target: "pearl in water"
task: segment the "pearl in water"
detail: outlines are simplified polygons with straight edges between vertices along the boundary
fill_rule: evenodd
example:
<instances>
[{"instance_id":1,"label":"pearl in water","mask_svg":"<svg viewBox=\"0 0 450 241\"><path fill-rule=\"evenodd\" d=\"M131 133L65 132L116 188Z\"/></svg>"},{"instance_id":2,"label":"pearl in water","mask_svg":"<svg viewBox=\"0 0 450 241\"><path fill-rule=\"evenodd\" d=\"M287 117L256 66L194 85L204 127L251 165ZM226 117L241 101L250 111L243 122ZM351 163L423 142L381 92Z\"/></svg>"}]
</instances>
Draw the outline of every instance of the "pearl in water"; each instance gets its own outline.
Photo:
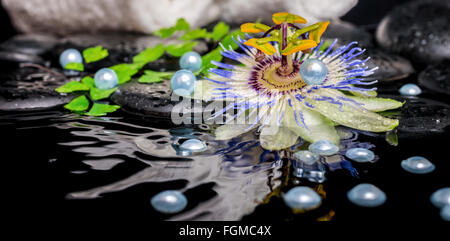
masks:
<instances>
[{"instance_id":1,"label":"pearl in water","mask_svg":"<svg viewBox=\"0 0 450 241\"><path fill-rule=\"evenodd\" d=\"M151 201L151 205L158 211L164 213L168 213L168 214L180 212L182 210L187 206L187 200L185 196L180 192L175 190L168 190L159 193L152 198Z\"/></svg>"},{"instance_id":2,"label":"pearl in water","mask_svg":"<svg viewBox=\"0 0 450 241\"><path fill-rule=\"evenodd\" d=\"M283 197L284 201L285 201L286 205L293 209L302 210L306 210L313 209L317 207L321 204L321 198L315 191L308 187L304 186L298 186L300 187L295 187L288 191Z\"/></svg>"},{"instance_id":3,"label":"pearl in water","mask_svg":"<svg viewBox=\"0 0 450 241\"><path fill-rule=\"evenodd\" d=\"M317 154L320 155L326 155L326 156L335 154L339 151L339 147L337 146L333 143L327 140L321 140L311 144L308 149L312 152Z\"/></svg>"},{"instance_id":4,"label":"pearl in water","mask_svg":"<svg viewBox=\"0 0 450 241\"><path fill-rule=\"evenodd\" d=\"M403 169L409 172L417 174L424 174L432 172L435 168L434 164L425 158L420 156L414 156L400 162Z\"/></svg>"},{"instance_id":5,"label":"pearl in water","mask_svg":"<svg viewBox=\"0 0 450 241\"><path fill-rule=\"evenodd\" d=\"M359 206L366 207L374 207L382 205L386 200L386 196L385 193L375 186L371 184L365 183L356 186L350 190L347 194L348 199L353 203Z\"/></svg>"}]
</instances>

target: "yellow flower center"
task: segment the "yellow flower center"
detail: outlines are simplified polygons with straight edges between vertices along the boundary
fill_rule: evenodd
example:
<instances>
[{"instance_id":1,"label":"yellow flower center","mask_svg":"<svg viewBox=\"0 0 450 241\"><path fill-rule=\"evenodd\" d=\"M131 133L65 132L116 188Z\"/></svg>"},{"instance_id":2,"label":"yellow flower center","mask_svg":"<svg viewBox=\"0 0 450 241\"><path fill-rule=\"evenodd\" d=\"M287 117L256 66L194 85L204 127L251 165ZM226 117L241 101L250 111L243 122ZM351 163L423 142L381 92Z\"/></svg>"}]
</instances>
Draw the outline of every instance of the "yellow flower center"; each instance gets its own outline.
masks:
<instances>
[{"instance_id":1,"label":"yellow flower center","mask_svg":"<svg viewBox=\"0 0 450 241\"><path fill-rule=\"evenodd\" d=\"M272 94L276 92L280 92L285 93L298 90L307 85L303 80L299 72L300 64L301 63L295 62L292 65L293 69L291 73L286 75L280 75L277 70L281 65L281 61L274 60L269 58L267 58L261 63L262 67L258 67L253 71L251 76L250 83L257 91L261 91L268 90L269 94Z\"/></svg>"}]
</instances>

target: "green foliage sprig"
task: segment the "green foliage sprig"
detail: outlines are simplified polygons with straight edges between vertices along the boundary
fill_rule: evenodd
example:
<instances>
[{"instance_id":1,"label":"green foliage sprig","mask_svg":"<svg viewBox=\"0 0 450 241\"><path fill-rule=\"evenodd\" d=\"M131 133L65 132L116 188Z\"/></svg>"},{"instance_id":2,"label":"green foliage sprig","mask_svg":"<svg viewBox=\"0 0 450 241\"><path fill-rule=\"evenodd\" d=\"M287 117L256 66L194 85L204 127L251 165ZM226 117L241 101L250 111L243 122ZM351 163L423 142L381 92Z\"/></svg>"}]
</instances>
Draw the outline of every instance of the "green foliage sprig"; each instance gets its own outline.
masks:
<instances>
[{"instance_id":1,"label":"green foliage sprig","mask_svg":"<svg viewBox=\"0 0 450 241\"><path fill-rule=\"evenodd\" d=\"M160 44L147 48L133 57L132 63L123 63L108 67L117 73L119 86L131 80L133 76L140 72L146 64L158 60L165 53L175 57L180 57L185 53L191 51L198 44L197 40L202 39L206 41L222 42L223 46L235 49L239 46L231 39L244 34L239 30L229 33L230 27L222 21L216 24L211 33L202 28L191 30L189 24L183 18L179 18L174 26L157 30L153 34L162 38L166 38L170 37L176 32L184 32L178 39L183 41L182 43L165 45ZM103 90L95 87L94 79L90 76L85 76L79 81L71 81L57 88L56 91L60 93L77 93L81 94L63 107L76 113L92 116L102 116L115 111L121 106L102 103L97 101L103 101L110 97L119 87ZM162 72L151 70L145 70L142 75L138 78L138 82L143 84L163 82L166 79L170 79L174 73L172 72ZM222 57L219 46L202 56L202 68L194 73L196 75L206 75L209 68L213 67L211 60L222 61ZM102 60L109 55L108 51L100 45L83 50L82 54L86 64ZM84 65L81 63L70 63L64 68L79 71L84 71Z\"/></svg>"}]
</instances>

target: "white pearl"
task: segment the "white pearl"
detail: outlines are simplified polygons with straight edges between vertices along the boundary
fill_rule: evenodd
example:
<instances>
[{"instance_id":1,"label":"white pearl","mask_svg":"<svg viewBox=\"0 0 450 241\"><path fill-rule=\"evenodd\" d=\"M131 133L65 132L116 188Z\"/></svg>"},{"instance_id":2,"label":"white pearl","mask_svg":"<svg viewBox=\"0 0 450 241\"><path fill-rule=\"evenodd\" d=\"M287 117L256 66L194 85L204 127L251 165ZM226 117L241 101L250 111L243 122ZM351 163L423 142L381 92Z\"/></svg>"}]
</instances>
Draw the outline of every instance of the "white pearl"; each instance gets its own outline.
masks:
<instances>
[{"instance_id":1,"label":"white pearl","mask_svg":"<svg viewBox=\"0 0 450 241\"><path fill-rule=\"evenodd\" d=\"M152 198L151 201L152 206L158 211L164 213L168 213L168 214L180 212L182 210L187 206L187 200L185 196L180 192L175 190L168 190L159 193Z\"/></svg>"},{"instance_id":2,"label":"white pearl","mask_svg":"<svg viewBox=\"0 0 450 241\"><path fill-rule=\"evenodd\" d=\"M319 85L323 83L326 78L328 71L326 65L321 61L317 59L306 59L301 65L300 70L300 74L304 82L309 85Z\"/></svg>"},{"instance_id":3,"label":"white pearl","mask_svg":"<svg viewBox=\"0 0 450 241\"><path fill-rule=\"evenodd\" d=\"M365 183L356 186L350 190L347 194L348 199L353 203L359 206L368 207L374 207L382 205L386 200L386 196L385 193L375 186L371 184Z\"/></svg>"},{"instance_id":4,"label":"white pearl","mask_svg":"<svg viewBox=\"0 0 450 241\"><path fill-rule=\"evenodd\" d=\"M197 139L189 139L181 144L180 147L181 148L185 150L188 150L192 152L200 152L206 150L207 147L205 143L204 142Z\"/></svg>"},{"instance_id":5,"label":"white pearl","mask_svg":"<svg viewBox=\"0 0 450 241\"><path fill-rule=\"evenodd\" d=\"M71 48L69 48L62 52L59 59L60 63L60 64L63 68L69 63L81 63L83 62L83 58L81 54L78 50Z\"/></svg>"},{"instance_id":6,"label":"white pearl","mask_svg":"<svg viewBox=\"0 0 450 241\"><path fill-rule=\"evenodd\" d=\"M414 156L400 162L403 169L409 172L417 174L424 174L432 172L435 168L434 164L430 162L430 161L423 157L418 156Z\"/></svg>"},{"instance_id":7,"label":"white pearl","mask_svg":"<svg viewBox=\"0 0 450 241\"><path fill-rule=\"evenodd\" d=\"M313 209L317 207L321 204L321 199L319 195L313 190L311 188L304 186L300 186L302 187L295 187L288 191L283 197L284 200L287 206L288 205L291 209L306 210Z\"/></svg>"},{"instance_id":8,"label":"white pearl","mask_svg":"<svg viewBox=\"0 0 450 241\"><path fill-rule=\"evenodd\" d=\"M409 83L402 86L399 90L400 94L403 95L409 96L413 96L421 94L422 91L421 91L420 87L415 84L413 84Z\"/></svg>"}]
</instances>

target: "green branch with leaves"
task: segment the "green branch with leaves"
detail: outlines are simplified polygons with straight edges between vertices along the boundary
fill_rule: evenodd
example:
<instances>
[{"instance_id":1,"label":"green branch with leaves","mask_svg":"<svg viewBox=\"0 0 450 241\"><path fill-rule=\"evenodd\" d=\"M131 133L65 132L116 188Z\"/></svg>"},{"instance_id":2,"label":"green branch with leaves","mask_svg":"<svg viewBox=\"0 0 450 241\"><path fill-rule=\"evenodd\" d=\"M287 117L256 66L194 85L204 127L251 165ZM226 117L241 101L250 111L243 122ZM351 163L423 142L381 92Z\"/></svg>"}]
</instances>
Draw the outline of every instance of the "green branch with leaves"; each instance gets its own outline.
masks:
<instances>
[{"instance_id":1,"label":"green branch with leaves","mask_svg":"<svg viewBox=\"0 0 450 241\"><path fill-rule=\"evenodd\" d=\"M213 67L210 61L222 61L222 56L220 52L220 48L217 44L218 40L226 47L231 46L234 50L239 46L232 40L238 36L244 34L239 30L229 32L230 28L226 23L220 22L216 24L210 33L205 28L194 29L190 30L190 25L182 18L177 20L176 24L172 27L159 29L152 34L162 38L168 38L172 36L177 32L183 33L178 39L184 42L177 44L171 44L167 45L159 44L147 48L133 57L132 63L121 63L108 68L114 70L118 78L118 82L119 86L130 81L134 75L142 72L142 75L138 78L138 82L143 84L154 83L159 83L171 78L174 72L161 72L153 70L143 70L144 66L151 62L158 60L166 53L174 57L180 57L185 53L191 51L198 44L198 40L202 39L209 42L214 42L216 47L202 56L202 68L198 71L194 72L195 75L207 75L209 68ZM104 90L95 87L94 79L87 74L79 81L73 80L55 89L57 92L66 94L69 93L75 93L79 95L63 107L76 113L91 116L102 116L115 111L121 106L101 103L108 99L119 87ZM101 46L96 46L85 49L82 52L85 64L99 61L109 56L108 51ZM84 72L84 67L83 63L69 63L64 68Z\"/></svg>"}]
</instances>

